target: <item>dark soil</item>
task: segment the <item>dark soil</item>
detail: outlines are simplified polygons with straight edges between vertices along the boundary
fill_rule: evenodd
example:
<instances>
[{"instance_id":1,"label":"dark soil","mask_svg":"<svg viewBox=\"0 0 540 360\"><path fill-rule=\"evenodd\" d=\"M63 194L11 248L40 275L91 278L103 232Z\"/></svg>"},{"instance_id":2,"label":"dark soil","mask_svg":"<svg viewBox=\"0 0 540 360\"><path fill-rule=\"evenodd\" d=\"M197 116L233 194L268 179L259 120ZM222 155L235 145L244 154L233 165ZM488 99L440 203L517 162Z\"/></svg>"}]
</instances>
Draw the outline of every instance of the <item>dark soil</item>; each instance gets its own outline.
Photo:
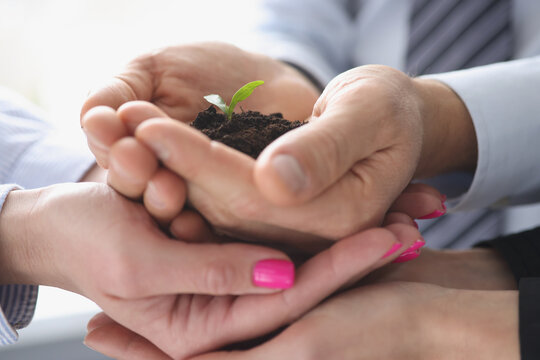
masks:
<instances>
[{"instance_id":1,"label":"dark soil","mask_svg":"<svg viewBox=\"0 0 540 360\"><path fill-rule=\"evenodd\" d=\"M277 113L266 115L253 111L234 113L231 120L227 121L225 116L222 112L217 112L215 106L210 106L207 110L200 112L195 120L191 125L201 131L213 140L219 141L252 157L257 158L264 148L273 141L287 132L304 124L303 122L297 121L289 121L283 118L282 114Z\"/></svg>"}]
</instances>

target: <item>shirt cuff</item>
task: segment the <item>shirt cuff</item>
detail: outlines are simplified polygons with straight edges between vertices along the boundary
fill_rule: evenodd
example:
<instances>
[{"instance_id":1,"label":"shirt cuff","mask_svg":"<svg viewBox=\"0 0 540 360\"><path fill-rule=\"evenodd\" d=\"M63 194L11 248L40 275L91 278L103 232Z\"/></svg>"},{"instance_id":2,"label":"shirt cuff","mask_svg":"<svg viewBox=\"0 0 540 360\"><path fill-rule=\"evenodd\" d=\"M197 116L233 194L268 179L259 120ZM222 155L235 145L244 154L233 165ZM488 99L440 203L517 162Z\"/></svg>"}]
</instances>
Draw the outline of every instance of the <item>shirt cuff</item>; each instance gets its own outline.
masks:
<instances>
[{"instance_id":1,"label":"shirt cuff","mask_svg":"<svg viewBox=\"0 0 540 360\"><path fill-rule=\"evenodd\" d=\"M79 181L95 162L95 159L87 147L83 136L75 136L71 133L64 133L54 130L46 133L46 136L38 141L31 143L29 146L15 163L7 181L16 183L26 188L37 188L59 183Z\"/></svg>"},{"instance_id":2,"label":"shirt cuff","mask_svg":"<svg viewBox=\"0 0 540 360\"><path fill-rule=\"evenodd\" d=\"M26 327L30 322L34 313L37 300L38 290L38 286L32 285L2 285L0 288L0 345L7 345L15 343L18 339L18 334L16 330Z\"/></svg>"},{"instance_id":3,"label":"shirt cuff","mask_svg":"<svg viewBox=\"0 0 540 360\"><path fill-rule=\"evenodd\" d=\"M525 278L520 281L519 288L519 331L521 358L523 360L536 360L540 358L540 284L540 278Z\"/></svg>"},{"instance_id":4,"label":"shirt cuff","mask_svg":"<svg viewBox=\"0 0 540 360\"><path fill-rule=\"evenodd\" d=\"M38 291L38 287L31 285L0 285L0 345L6 345L14 343L19 338L16 330L27 326L31 320L33 316L36 304ZM11 184L0 185L0 213L7 196L11 190L20 189L18 185Z\"/></svg>"},{"instance_id":5,"label":"shirt cuff","mask_svg":"<svg viewBox=\"0 0 540 360\"><path fill-rule=\"evenodd\" d=\"M540 147L540 123L538 119L540 108L538 85L540 78L540 56L527 59L518 60L447 73L431 75L424 77L438 80L448 85L458 94L467 107L474 123L478 144L478 155L477 168L469 189L452 204L455 210L467 210L485 207L498 207L540 200L540 174L537 170Z\"/></svg>"}]
</instances>

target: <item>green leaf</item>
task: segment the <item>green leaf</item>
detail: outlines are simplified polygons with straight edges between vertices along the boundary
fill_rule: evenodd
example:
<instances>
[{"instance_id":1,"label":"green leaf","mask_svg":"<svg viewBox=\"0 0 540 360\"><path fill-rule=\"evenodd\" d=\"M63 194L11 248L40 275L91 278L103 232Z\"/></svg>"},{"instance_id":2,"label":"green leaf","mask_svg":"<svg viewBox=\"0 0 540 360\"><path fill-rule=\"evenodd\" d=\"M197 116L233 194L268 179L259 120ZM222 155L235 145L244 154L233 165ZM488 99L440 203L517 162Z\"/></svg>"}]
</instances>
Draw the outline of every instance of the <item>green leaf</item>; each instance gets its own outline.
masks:
<instances>
[{"instance_id":1,"label":"green leaf","mask_svg":"<svg viewBox=\"0 0 540 360\"><path fill-rule=\"evenodd\" d=\"M257 81L254 81L246 84L239 89L232 97L231 102L228 108L228 113L226 113L229 120L231 119L235 107L237 103L244 100L251 95L255 88L263 84L265 82L261 80Z\"/></svg>"},{"instance_id":2,"label":"green leaf","mask_svg":"<svg viewBox=\"0 0 540 360\"><path fill-rule=\"evenodd\" d=\"M210 103L216 106L224 112L226 116L228 116L229 110L229 108L221 96L216 94L212 94L204 96L204 99Z\"/></svg>"}]
</instances>

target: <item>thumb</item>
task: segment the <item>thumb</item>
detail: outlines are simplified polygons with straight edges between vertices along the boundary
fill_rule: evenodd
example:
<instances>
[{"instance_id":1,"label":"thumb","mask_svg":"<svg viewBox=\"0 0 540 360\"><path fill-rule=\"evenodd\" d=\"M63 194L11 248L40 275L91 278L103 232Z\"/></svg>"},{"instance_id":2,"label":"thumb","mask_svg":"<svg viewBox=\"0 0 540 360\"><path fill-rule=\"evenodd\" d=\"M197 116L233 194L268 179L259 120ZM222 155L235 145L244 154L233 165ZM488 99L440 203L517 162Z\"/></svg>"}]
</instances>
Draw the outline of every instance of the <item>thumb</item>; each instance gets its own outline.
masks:
<instances>
[{"instance_id":1,"label":"thumb","mask_svg":"<svg viewBox=\"0 0 540 360\"><path fill-rule=\"evenodd\" d=\"M368 128L363 129L359 119L351 119L349 114L338 111L326 111L319 118L311 118L310 122L285 134L268 146L261 154L257 160L254 172L254 177L257 187L263 196L273 203L280 205L298 205L306 202L314 198L336 182L359 161L367 157L375 151L371 134L372 130Z\"/></svg>"}]
</instances>

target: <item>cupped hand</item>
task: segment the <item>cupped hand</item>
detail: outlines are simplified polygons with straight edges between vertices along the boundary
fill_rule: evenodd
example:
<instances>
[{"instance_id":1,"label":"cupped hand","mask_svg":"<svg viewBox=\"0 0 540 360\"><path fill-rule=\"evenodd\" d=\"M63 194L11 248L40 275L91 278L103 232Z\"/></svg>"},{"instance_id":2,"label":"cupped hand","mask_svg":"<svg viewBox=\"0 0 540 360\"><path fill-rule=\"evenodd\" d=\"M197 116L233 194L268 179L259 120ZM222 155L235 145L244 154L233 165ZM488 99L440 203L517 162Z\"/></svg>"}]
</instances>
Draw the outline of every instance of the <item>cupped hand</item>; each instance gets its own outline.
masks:
<instances>
[{"instance_id":1,"label":"cupped hand","mask_svg":"<svg viewBox=\"0 0 540 360\"><path fill-rule=\"evenodd\" d=\"M450 98L453 92L441 84L416 80L397 70L385 66L371 65L356 68L341 74L330 82L316 103L308 124L285 134L267 147L258 158L254 170L255 186L267 200L277 205L294 206L314 203L329 196L340 201L340 206L354 217L343 219L342 234L352 233L366 226L378 223L392 202L403 190L415 175L434 175L427 170L426 159L439 159L436 152L445 143L430 130L439 127L444 136L449 135L440 114L433 114L432 107L427 106L426 93L440 95L435 91L430 92L425 88L430 86ZM444 206L438 204L439 215L444 213Z\"/></svg>"},{"instance_id":2,"label":"cupped hand","mask_svg":"<svg viewBox=\"0 0 540 360\"><path fill-rule=\"evenodd\" d=\"M299 270L294 287L275 294L248 296L225 296L217 297L194 295L175 295L156 297L137 303L114 299L106 299L101 305L110 318L100 315L89 324L89 333L86 339L87 345L110 356L121 359L148 359L158 355L164 358L182 359L232 343L264 335L294 321L335 291L356 281L367 273L393 260L418 239L420 235L414 226L398 221L381 228L371 229L342 240L309 260Z\"/></svg>"},{"instance_id":3,"label":"cupped hand","mask_svg":"<svg viewBox=\"0 0 540 360\"><path fill-rule=\"evenodd\" d=\"M152 102L170 117L188 123L194 120L198 112L208 107L208 103L202 97L209 94L219 94L228 102L237 89L249 82L256 80L264 80L266 84L257 90L258 96L249 98L242 102L242 108L267 113L281 112L288 120L305 120L310 114L319 92L307 78L294 68L284 63L262 55L245 51L226 43L210 42L167 47L138 57L129 63L123 72L119 74L108 83L92 91L82 107L81 118L91 109L98 106L105 106L116 109L126 102L140 100ZM101 139L89 139L92 150L99 153L102 146L111 146L106 136ZM98 160L102 165L106 163L105 157L98 156Z\"/></svg>"},{"instance_id":4,"label":"cupped hand","mask_svg":"<svg viewBox=\"0 0 540 360\"><path fill-rule=\"evenodd\" d=\"M148 210L158 217L172 219L181 209L184 203L175 200L187 191L187 199L218 231L248 240L262 240L292 243L303 249L320 250L329 244L327 239L335 240L350 234L351 229L347 224L360 222L368 215L358 211L365 198L359 194L343 194L342 187L336 187L308 203L295 206L281 206L273 204L262 196L256 186L253 177L255 161L249 157L218 142L214 142L198 131L183 123L165 118L161 110L149 103L133 102L123 105L117 112L111 109L99 108L89 111L83 119L83 125L87 132L95 132L105 123L121 128L135 128L135 137L119 137L107 151L107 158L110 163L109 183L122 194L134 198L142 197ZM389 210L405 212L414 219L441 209L441 195L436 190L417 183L407 188ZM185 179L188 188L170 185Z\"/></svg>"}]
</instances>

